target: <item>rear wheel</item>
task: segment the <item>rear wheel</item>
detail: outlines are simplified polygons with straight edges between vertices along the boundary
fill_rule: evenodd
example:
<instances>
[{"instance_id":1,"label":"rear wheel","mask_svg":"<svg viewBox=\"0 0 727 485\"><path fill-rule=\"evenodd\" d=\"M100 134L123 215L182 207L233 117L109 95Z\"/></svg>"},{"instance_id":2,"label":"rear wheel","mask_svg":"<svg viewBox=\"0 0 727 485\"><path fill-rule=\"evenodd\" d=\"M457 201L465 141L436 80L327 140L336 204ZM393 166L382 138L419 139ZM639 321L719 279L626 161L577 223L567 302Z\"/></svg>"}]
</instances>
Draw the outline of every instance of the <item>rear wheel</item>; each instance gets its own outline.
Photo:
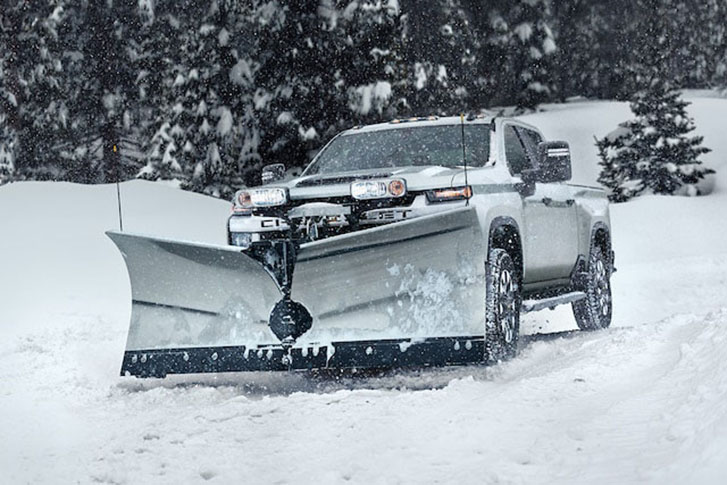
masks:
<instances>
[{"instance_id":1,"label":"rear wheel","mask_svg":"<svg viewBox=\"0 0 727 485\"><path fill-rule=\"evenodd\" d=\"M612 302L610 281L611 271L609 261L601 246L593 245L589 259L587 276L584 290L586 298L572 304L574 314L578 327L582 330L595 330L608 327L611 323L612 311Z\"/></svg>"},{"instance_id":2,"label":"rear wheel","mask_svg":"<svg viewBox=\"0 0 727 485\"><path fill-rule=\"evenodd\" d=\"M518 341L521 298L517 269L511 256L504 249L494 248L489 252L486 286L486 303L485 358L487 362L494 363L511 358L516 354Z\"/></svg>"}]
</instances>

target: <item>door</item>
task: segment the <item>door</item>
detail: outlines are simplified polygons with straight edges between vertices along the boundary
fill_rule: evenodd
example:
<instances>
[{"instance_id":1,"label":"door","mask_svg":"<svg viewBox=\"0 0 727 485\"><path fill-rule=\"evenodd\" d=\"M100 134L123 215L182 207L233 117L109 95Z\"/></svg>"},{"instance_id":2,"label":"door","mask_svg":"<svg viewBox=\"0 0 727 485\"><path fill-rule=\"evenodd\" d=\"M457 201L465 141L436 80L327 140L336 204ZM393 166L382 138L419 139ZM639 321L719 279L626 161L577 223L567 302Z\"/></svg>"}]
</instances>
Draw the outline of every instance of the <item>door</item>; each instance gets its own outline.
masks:
<instances>
[{"instance_id":1,"label":"door","mask_svg":"<svg viewBox=\"0 0 727 485\"><path fill-rule=\"evenodd\" d=\"M556 183L537 183L533 194L523 198L524 229L522 227L525 269L524 280L526 284L545 286L558 280L569 278L578 256L578 230L576 206L570 187L564 182ZM541 135L533 130L513 125L505 125L505 140L506 156L511 173L518 177L524 169L537 167L537 144L542 141Z\"/></svg>"}]
</instances>

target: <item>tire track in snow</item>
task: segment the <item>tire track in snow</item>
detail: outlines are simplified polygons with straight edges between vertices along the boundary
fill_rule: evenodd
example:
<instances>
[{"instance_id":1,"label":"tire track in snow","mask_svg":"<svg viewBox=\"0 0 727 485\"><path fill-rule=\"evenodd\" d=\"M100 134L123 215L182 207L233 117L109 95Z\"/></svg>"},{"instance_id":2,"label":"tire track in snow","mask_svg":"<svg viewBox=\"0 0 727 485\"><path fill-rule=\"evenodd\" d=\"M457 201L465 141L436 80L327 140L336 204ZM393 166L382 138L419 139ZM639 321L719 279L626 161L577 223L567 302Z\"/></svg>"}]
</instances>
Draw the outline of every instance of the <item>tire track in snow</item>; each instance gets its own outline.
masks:
<instances>
[{"instance_id":1,"label":"tire track in snow","mask_svg":"<svg viewBox=\"0 0 727 485\"><path fill-rule=\"evenodd\" d=\"M476 366L416 372L357 381L358 389L348 389L350 382L313 383L297 376L267 380L251 392L243 386L186 384L181 387L135 387L115 386L81 410L99 431L75 451L90 468L89 480L124 483L155 476L165 481L227 481L258 477L282 483L350 480L358 483L373 482L385 475L388 483L427 481L459 481L463 483L608 483L641 480L659 482L670 477L662 468L669 462L683 475L700 463L692 449L709 446L714 434L709 430L727 426L727 412L722 404L727 396L724 341L727 336L727 310L702 317L673 317L657 324L574 335L530 343L516 360L490 369ZM417 382L423 376L442 387L415 391L406 389L407 381ZM52 468L66 469L67 477L78 476L79 469L56 462ZM707 419L688 418L695 410Z\"/></svg>"}]
</instances>

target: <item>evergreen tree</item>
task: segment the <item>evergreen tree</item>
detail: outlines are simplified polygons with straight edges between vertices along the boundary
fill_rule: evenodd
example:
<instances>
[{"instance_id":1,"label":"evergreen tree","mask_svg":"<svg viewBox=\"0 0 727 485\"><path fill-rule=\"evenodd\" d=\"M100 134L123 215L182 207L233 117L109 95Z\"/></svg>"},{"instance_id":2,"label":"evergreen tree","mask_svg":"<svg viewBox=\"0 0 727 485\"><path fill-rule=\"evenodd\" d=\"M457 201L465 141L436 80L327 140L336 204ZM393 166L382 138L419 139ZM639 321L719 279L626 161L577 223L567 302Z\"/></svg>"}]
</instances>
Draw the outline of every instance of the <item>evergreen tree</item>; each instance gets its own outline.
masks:
<instances>
[{"instance_id":1,"label":"evergreen tree","mask_svg":"<svg viewBox=\"0 0 727 485\"><path fill-rule=\"evenodd\" d=\"M241 175L249 157L257 156L256 147L248 141L253 138L249 113L252 96L252 63L249 58L247 17L250 6L231 1L189 1L182 7L167 5L165 9L156 8L155 19L144 32L143 41L144 62L140 64L144 98L154 105L154 120L147 130L144 148L146 164L136 176L152 180L178 180L183 188L219 197L228 197L242 185Z\"/></svg>"},{"instance_id":2,"label":"evergreen tree","mask_svg":"<svg viewBox=\"0 0 727 485\"><path fill-rule=\"evenodd\" d=\"M727 84L727 27L724 21L727 16L727 3L722 0L669 0L672 6L667 15L672 27L670 34L673 38L673 47L669 53L672 64L671 76L681 85L687 87L711 87Z\"/></svg>"},{"instance_id":3,"label":"evergreen tree","mask_svg":"<svg viewBox=\"0 0 727 485\"><path fill-rule=\"evenodd\" d=\"M342 10L328 0L323 0L319 13L326 23L327 36L331 37L332 55L336 62L335 83L341 88L336 93L335 112L331 112L336 127L345 128L355 125L371 123L395 117L405 104L404 100L397 96L397 83L402 63L400 45L397 41L401 29L398 6L395 2L384 2L372 0L349 4Z\"/></svg>"},{"instance_id":4,"label":"evergreen tree","mask_svg":"<svg viewBox=\"0 0 727 485\"><path fill-rule=\"evenodd\" d=\"M9 51L0 53L0 185L10 180L14 173L14 161L18 140L16 128L13 118L17 118L17 101L13 92L9 85L12 81L9 78L10 73L6 66L8 63Z\"/></svg>"},{"instance_id":5,"label":"evergreen tree","mask_svg":"<svg viewBox=\"0 0 727 485\"><path fill-rule=\"evenodd\" d=\"M80 0L75 5L75 13L83 19L82 26L77 32L78 51L82 57L75 68L85 82L77 92L76 111L83 120L79 125L85 125L87 151L74 161L72 175L74 180L88 183L111 182L116 180L117 176L124 178L138 171L139 167L135 160L121 157L120 147L122 138L130 130L133 117L132 106L136 98L134 63L128 57L127 43L138 35L141 19L139 15L138 2L130 0L118 0L114 2L86 2Z\"/></svg>"},{"instance_id":6,"label":"evergreen tree","mask_svg":"<svg viewBox=\"0 0 727 485\"><path fill-rule=\"evenodd\" d=\"M16 177L34 179L54 179L58 177L57 152L59 145L67 140L65 130L68 118L68 109L64 92L62 40L59 36L58 29L65 16L63 5L16 1L7 3L2 12L2 44L8 48L3 48L0 57L3 81L0 85L0 103L5 121L1 132L3 159L12 163Z\"/></svg>"},{"instance_id":7,"label":"evergreen tree","mask_svg":"<svg viewBox=\"0 0 727 485\"><path fill-rule=\"evenodd\" d=\"M179 151L173 135L179 126L171 127L169 122L164 122L151 139L149 151L146 155L147 164L135 175L139 178L153 181L160 180L172 180L185 181L182 167L177 158Z\"/></svg>"},{"instance_id":8,"label":"evergreen tree","mask_svg":"<svg viewBox=\"0 0 727 485\"><path fill-rule=\"evenodd\" d=\"M563 100L571 96L581 96L605 98L610 99L619 97L623 88L628 51L634 49L632 42L633 34L631 27L634 21L633 4L632 0L612 0L607 3L591 0L562 0L552 3L554 34L558 41L559 50L553 55L552 74L557 84L559 98Z\"/></svg>"},{"instance_id":9,"label":"evergreen tree","mask_svg":"<svg viewBox=\"0 0 727 485\"><path fill-rule=\"evenodd\" d=\"M479 71L487 75L482 84L487 94L487 104L505 105L516 104L521 107L531 108L550 97L555 86L549 73L550 59L557 50L554 37L549 25L550 14L549 2L542 0L500 0L484 6L475 3L470 7L481 40L477 57Z\"/></svg>"},{"instance_id":10,"label":"evergreen tree","mask_svg":"<svg viewBox=\"0 0 727 485\"><path fill-rule=\"evenodd\" d=\"M345 87L339 82L340 74L335 61L338 57L332 45L331 20L325 9L319 12L317 2L275 2L261 3L252 15L256 44L256 57L259 67L256 78L255 107L258 128L260 132L260 153L265 163L282 162L288 167L305 165L309 158L309 151L320 145L323 139L332 135L337 130L330 125L337 117L331 114L340 111L345 98ZM254 176L247 181L260 182Z\"/></svg>"},{"instance_id":11,"label":"evergreen tree","mask_svg":"<svg viewBox=\"0 0 727 485\"><path fill-rule=\"evenodd\" d=\"M398 89L407 103L403 115L439 115L460 113L471 108L471 100L477 96L477 78L476 53L478 46L477 37L468 15L459 0L437 0L411 1L402 2L402 32L401 45L403 65L398 83Z\"/></svg>"},{"instance_id":12,"label":"evergreen tree","mask_svg":"<svg viewBox=\"0 0 727 485\"><path fill-rule=\"evenodd\" d=\"M18 107L18 97L20 93L17 64L19 53L20 13L17 8L6 8L0 14L0 45L5 46L0 52L0 184L4 183L10 179L14 172L15 160L19 143L20 119Z\"/></svg>"},{"instance_id":13,"label":"evergreen tree","mask_svg":"<svg viewBox=\"0 0 727 485\"><path fill-rule=\"evenodd\" d=\"M180 74L179 61L186 54L184 38L186 31L182 29L181 16L184 13L174 8L176 3L155 4L149 1L140 1L139 6L140 27L138 41L132 44L139 104L135 111L140 142L139 147L143 154L142 159L145 164L135 176L148 180L171 179L184 180L183 170L176 156L179 152L177 145L180 139L174 139L174 135L178 133L179 128L176 124L173 129L171 124L175 116L177 78Z\"/></svg>"},{"instance_id":14,"label":"evergreen tree","mask_svg":"<svg viewBox=\"0 0 727 485\"><path fill-rule=\"evenodd\" d=\"M182 165L186 160L179 159L186 141L184 129L188 106L190 101L184 99L184 90L191 70L186 62L190 57L189 30L182 27L190 25L188 18L200 18L203 12L188 3L185 9L177 9L175 3L157 4L140 2L141 25L135 64L138 89L138 98L141 106L138 110L139 132L142 139L141 148L145 165L135 175L139 178L150 180L175 180L183 182L187 179L187 171ZM191 145L187 144L187 151L191 151Z\"/></svg>"},{"instance_id":15,"label":"evergreen tree","mask_svg":"<svg viewBox=\"0 0 727 485\"><path fill-rule=\"evenodd\" d=\"M195 19L187 17L193 28L188 30L185 51L187 56L181 63L174 84L177 100L173 108L175 115L172 125L172 136L180 138L175 147L186 175L183 188L218 197L229 198L243 183L242 178L247 152L245 139L248 132L251 72L244 38L249 32L246 23L247 8L233 1L221 0L210 3L200 2L198 8L209 7Z\"/></svg>"},{"instance_id":16,"label":"evergreen tree","mask_svg":"<svg viewBox=\"0 0 727 485\"><path fill-rule=\"evenodd\" d=\"M14 130L11 129L6 112L0 112L0 185L4 184L12 179L14 174L14 160L15 146L17 139Z\"/></svg>"},{"instance_id":17,"label":"evergreen tree","mask_svg":"<svg viewBox=\"0 0 727 485\"><path fill-rule=\"evenodd\" d=\"M337 2L322 0L318 2L295 2L273 1L256 4L250 16L254 45L253 97L250 114L257 134L259 161L255 164L247 164L247 183L259 182L259 167L263 164L279 162L290 168L305 166L320 146L342 129L351 127L360 121L371 122L393 114L397 103L392 85L397 73L398 52L392 41L396 39L398 12L395 1L366 0L359 2Z\"/></svg>"},{"instance_id":18,"label":"evergreen tree","mask_svg":"<svg viewBox=\"0 0 727 485\"><path fill-rule=\"evenodd\" d=\"M624 201L645 191L657 194L670 194L683 193L691 195L698 194L697 183L713 171L703 167L699 157L710 150L702 146L702 136L688 136L694 129L693 120L687 116L686 107L689 103L680 99L679 93L657 77L650 81L646 89L637 94L631 104L631 108L636 118L621 125L622 130L597 142L602 170L598 181L612 190L611 198L615 201Z\"/></svg>"}]
</instances>

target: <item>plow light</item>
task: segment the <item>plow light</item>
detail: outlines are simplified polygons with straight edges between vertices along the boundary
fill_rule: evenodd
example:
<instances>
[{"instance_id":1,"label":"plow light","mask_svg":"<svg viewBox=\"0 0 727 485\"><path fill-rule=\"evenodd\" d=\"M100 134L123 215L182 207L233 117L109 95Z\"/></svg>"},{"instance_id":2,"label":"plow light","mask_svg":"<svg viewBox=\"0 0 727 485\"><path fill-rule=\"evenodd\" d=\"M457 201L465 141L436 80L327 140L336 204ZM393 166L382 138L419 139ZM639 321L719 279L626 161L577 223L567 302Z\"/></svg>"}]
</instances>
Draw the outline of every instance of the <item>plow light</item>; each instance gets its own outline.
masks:
<instances>
[{"instance_id":1,"label":"plow light","mask_svg":"<svg viewBox=\"0 0 727 485\"><path fill-rule=\"evenodd\" d=\"M463 186L459 187L455 187L443 189L431 190L426 192L427 200L431 203L455 201L469 199L472 195L472 191L471 186Z\"/></svg>"},{"instance_id":2,"label":"plow light","mask_svg":"<svg viewBox=\"0 0 727 485\"><path fill-rule=\"evenodd\" d=\"M261 188L259 189L252 189L238 192L236 199L236 206L243 209L249 209L255 207L273 207L283 205L287 202L287 194L284 188Z\"/></svg>"},{"instance_id":3,"label":"plow light","mask_svg":"<svg viewBox=\"0 0 727 485\"><path fill-rule=\"evenodd\" d=\"M253 233L230 233L230 241L232 245L240 247L243 249L248 249L251 245L253 241Z\"/></svg>"},{"instance_id":4,"label":"plow light","mask_svg":"<svg viewBox=\"0 0 727 485\"><path fill-rule=\"evenodd\" d=\"M360 181L351 183L351 196L355 199L362 200L384 198L397 198L406 195L406 185L404 179L394 179L385 181Z\"/></svg>"}]
</instances>

